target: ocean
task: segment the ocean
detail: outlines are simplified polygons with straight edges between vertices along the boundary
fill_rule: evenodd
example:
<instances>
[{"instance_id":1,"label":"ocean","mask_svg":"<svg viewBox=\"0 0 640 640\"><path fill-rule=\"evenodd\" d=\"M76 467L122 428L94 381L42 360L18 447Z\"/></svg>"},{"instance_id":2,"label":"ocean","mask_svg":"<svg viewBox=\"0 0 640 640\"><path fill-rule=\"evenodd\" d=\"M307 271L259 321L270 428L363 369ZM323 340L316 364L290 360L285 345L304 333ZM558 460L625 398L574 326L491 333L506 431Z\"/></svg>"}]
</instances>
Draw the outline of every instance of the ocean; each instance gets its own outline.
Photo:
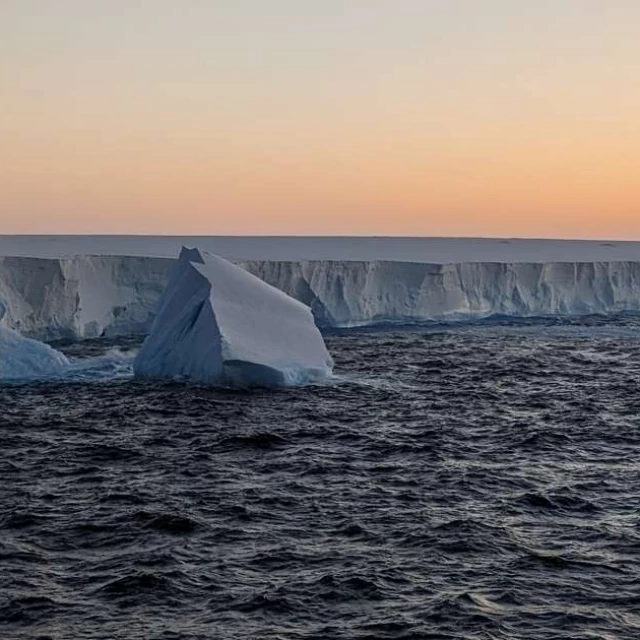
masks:
<instances>
[{"instance_id":1,"label":"ocean","mask_svg":"<svg viewBox=\"0 0 640 640\"><path fill-rule=\"evenodd\" d=\"M499 320L455 326L397 327L331 332L325 339L336 362L335 377L328 384L280 390L224 390L191 385L138 382L131 379L131 359L137 340L97 340L61 346L75 363L67 380L0 385L0 636L6 640L279 638L286 639L638 639L640 630L640 319L622 316L617 318Z\"/></svg>"}]
</instances>

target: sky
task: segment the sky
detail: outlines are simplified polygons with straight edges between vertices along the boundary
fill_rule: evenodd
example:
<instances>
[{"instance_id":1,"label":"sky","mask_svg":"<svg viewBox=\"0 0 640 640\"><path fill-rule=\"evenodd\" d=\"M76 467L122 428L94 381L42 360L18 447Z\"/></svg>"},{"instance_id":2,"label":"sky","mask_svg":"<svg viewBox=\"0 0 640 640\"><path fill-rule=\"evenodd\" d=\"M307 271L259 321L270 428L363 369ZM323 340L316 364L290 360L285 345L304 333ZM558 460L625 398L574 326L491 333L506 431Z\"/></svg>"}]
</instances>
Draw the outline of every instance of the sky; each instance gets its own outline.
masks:
<instances>
[{"instance_id":1,"label":"sky","mask_svg":"<svg viewBox=\"0 0 640 640\"><path fill-rule=\"evenodd\" d=\"M166 234L472 236L640 239L640 1L632 0L306 0L0 0L0 233L99 233Z\"/></svg>"}]
</instances>

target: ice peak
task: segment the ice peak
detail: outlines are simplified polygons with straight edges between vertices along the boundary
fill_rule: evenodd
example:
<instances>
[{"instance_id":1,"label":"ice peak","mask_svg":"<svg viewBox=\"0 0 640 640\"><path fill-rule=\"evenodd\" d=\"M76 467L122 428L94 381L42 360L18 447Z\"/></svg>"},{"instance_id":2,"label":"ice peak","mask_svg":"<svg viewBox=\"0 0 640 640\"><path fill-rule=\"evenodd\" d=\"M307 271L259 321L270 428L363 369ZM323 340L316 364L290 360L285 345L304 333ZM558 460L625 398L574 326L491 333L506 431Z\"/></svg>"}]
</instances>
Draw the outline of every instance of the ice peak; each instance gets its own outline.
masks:
<instances>
[{"instance_id":1,"label":"ice peak","mask_svg":"<svg viewBox=\"0 0 640 640\"><path fill-rule=\"evenodd\" d=\"M199 249L195 247L191 248L184 246L182 246L179 258L180 261L185 261L197 263L204 264L204 260L201 253Z\"/></svg>"}]
</instances>

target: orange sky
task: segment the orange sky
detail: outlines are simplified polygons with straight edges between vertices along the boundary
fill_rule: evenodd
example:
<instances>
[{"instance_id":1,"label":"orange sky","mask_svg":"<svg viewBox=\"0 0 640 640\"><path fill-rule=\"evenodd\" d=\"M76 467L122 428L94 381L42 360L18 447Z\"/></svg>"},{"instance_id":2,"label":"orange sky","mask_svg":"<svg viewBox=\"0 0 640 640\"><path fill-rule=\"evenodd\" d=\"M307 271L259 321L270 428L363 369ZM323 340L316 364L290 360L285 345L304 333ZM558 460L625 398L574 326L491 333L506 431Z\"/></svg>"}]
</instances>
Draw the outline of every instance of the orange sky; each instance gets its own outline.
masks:
<instances>
[{"instance_id":1,"label":"orange sky","mask_svg":"<svg viewBox=\"0 0 640 640\"><path fill-rule=\"evenodd\" d=\"M224 10L196 0L181 8L169 1L89 3L76 0L45 3L34 0L4 0L0 12L0 233L284 234L569 237L640 239L640 11L640 3L560 0L553 3L523 3L503 0L440 2L428 1L345 3L330 0L312 11L291 0L262 3L240 0Z\"/></svg>"}]
</instances>

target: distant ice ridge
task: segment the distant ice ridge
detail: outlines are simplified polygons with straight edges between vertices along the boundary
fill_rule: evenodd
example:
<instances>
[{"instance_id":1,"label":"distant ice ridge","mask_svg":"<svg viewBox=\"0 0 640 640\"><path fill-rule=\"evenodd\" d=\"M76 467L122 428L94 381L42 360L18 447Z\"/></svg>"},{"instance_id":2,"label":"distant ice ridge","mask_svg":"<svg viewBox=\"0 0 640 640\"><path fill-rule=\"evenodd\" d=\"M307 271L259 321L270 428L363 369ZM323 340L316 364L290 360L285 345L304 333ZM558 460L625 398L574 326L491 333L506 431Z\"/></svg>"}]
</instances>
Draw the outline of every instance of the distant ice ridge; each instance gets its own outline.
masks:
<instances>
[{"instance_id":1,"label":"distant ice ridge","mask_svg":"<svg viewBox=\"0 0 640 640\"><path fill-rule=\"evenodd\" d=\"M241 263L247 270L310 307L319 326L330 327L475 319L496 314L519 317L640 312L640 261L570 262L479 262L447 264L371 261L251 261ZM88 337L148 332L175 260L162 258L91 256L78 256L61 259L19 258L0 258L0 297L7 308L4 324L32 337L43 339Z\"/></svg>"},{"instance_id":2,"label":"distant ice ridge","mask_svg":"<svg viewBox=\"0 0 640 640\"><path fill-rule=\"evenodd\" d=\"M135 376L152 378L187 379L203 383L245 387L250 386L286 386L324 380L331 375L333 363L308 307L252 275L242 268L220 257L183 248L159 305L158 311L150 332L134 362Z\"/></svg>"}]
</instances>

